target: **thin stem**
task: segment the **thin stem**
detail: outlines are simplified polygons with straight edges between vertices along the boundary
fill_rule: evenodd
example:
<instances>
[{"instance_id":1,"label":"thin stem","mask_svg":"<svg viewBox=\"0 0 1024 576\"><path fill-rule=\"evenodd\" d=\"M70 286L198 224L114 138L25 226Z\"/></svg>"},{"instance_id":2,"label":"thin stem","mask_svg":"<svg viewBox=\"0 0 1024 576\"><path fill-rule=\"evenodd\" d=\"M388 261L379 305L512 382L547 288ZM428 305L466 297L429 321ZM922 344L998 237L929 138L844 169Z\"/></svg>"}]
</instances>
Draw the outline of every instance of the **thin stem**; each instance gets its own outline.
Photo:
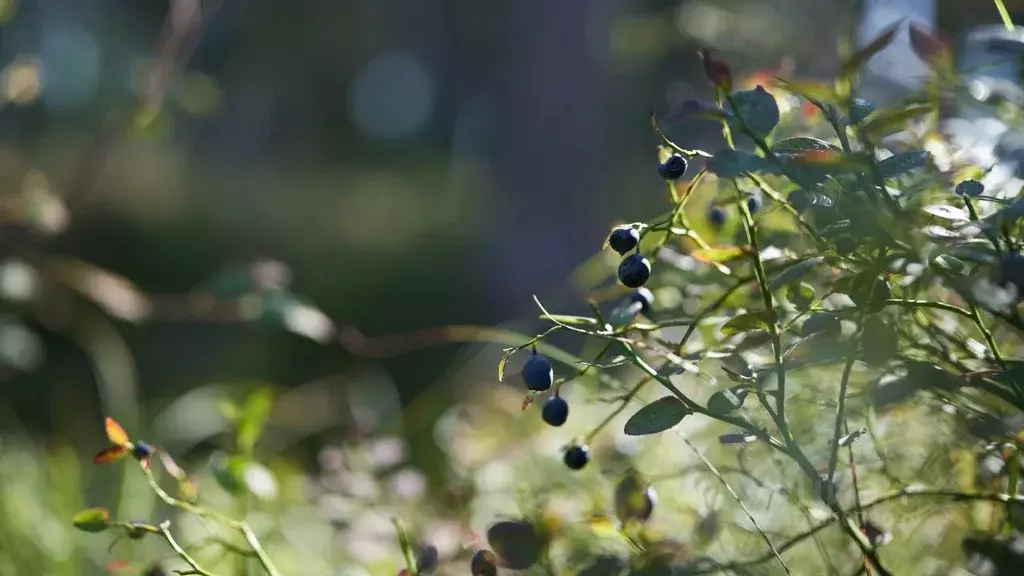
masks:
<instances>
[{"instance_id":1,"label":"thin stem","mask_svg":"<svg viewBox=\"0 0 1024 576\"><path fill-rule=\"evenodd\" d=\"M177 572L180 574L192 574L202 576L216 576L216 575L202 568L195 559L190 556L178 543L170 532L170 521L166 521L157 526L164 538L179 557L191 567L191 571L185 572Z\"/></svg>"},{"instance_id":2,"label":"thin stem","mask_svg":"<svg viewBox=\"0 0 1024 576\"><path fill-rule=\"evenodd\" d=\"M857 320L857 330L852 339L849 353L842 373L839 390L828 467L827 478L830 484L833 480L838 460L839 444L839 439L842 435L842 428L845 422L845 405L852 369L856 361L860 348L863 331L865 312L862 310Z\"/></svg>"},{"instance_id":3,"label":"thin stem","mask_svg":"<svg viewBox=\"0 0 1024 576\"><path fill-rule=\"evenodd\" d=\"M256 555L261 565L269 576L282 576L263 548L256 535L245 521L239 521L216 512L173 497L160 487L149 468L140 466L144 473L147 482L161 500L170 506L195 515L215 521L225 526L240 531Z\"/></svg>"},{"instance_id":4,"label":"thin stem","mask_svg":"<svg viewBox=\"0 0 1024 576\"><path fill-rule=\"evenodd\" d=\"M722 475L700 450L681 434L678 434L689 447L695 452L712 474L716 477L726 490L734 499L751 522L755 529L761 536L768 546L770 550L784 570L786 574L792 574L788 566L782 557L779 551L765 532L759 525L754 517L740 497Z\"/></svg>"}]
</instances>

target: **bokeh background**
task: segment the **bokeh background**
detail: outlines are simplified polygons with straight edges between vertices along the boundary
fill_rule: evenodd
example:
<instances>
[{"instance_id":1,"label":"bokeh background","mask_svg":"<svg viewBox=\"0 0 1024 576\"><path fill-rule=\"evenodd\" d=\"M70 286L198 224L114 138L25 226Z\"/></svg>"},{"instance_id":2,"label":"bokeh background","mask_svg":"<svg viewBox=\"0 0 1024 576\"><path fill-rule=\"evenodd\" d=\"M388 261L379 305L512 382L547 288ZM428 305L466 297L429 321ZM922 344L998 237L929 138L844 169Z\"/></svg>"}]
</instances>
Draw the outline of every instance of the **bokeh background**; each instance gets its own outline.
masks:
<instances>
[{"instance_id":1,"label":"bokeh background","mask_svg":"<svg viewBox=\"0 0 1024 576\"><path fill-rule=\"evenodd\" d=\"M5 297L0 335L0 433L46 446L63 446L84 460L103 445L101 418L105 413L175 449L201 452L215 446L219 420L212 399L259 382L273 383L292 401L272 417L280 446L300 468L323 469L323 446L362 427L382 426L410 438L409 458L431 478L444 478L445 463L429 430L471 370L476 380L493 380L497 351L457 345L418 346L444 338L415 330L447 325L513 324L530 332L535 292L567 312L582 305L569 274L597 249L612 223L644 219L663 210L664 188L654 169L648 109L664 113L683 100L710 95L695 50L710 47L740 71L762 70L787 76L826 77L835 69L835 38L856 12L854 2L810 0L523 0L512 2L380 0L189 0L132 2L109 0L0 0L0 195L31 199L31 209L5 200L0 289ZM196 288L231 291L289 280L288 289L312 302L297 328L266 312L242 313L236 308L199 315ZM880 2L881 9L921 10L951 34L998 20L990 1L898 2ZM59 258L94 304L38 297L31 267L45 258ZM718 138L716 127L681 124L668 127L671 138L695 147ZM71 263L86 261L131 280L135 290ZM375 353L359 354L358 336L392 338ZM102 475L83 478L87 496L107 496ZM371 425L360 418L362 402L380 411ZM44 302L39 317L20 314L32 302ZM12 525L0 521L0 551ZM337 332L326 331L315 309L331 320Z\"/></svg>"}]
</instances>

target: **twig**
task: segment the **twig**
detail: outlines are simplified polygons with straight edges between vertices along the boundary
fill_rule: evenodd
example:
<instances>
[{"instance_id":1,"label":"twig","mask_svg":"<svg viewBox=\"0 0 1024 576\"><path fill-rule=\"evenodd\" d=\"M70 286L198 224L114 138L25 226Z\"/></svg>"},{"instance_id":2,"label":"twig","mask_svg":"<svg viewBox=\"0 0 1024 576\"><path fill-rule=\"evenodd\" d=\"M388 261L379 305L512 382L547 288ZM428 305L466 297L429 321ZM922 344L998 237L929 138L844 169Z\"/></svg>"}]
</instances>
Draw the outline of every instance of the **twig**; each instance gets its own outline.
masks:
<instances>
[{"instance_id":1,"label":"twig","mask_svg":"<svg viewBox=\"0 0 1024 576\"><path fill-rule=\"evenodd\" d=\"M176 573L183 575L192 574L203 576L216 576L216 575L202 568L195 559L190 556L176 541L170 531L170 521L166 521L157 526L164 538L181 559L186 562L191 567L192 571L180 571Z\"/></svg>"}]
</instances>

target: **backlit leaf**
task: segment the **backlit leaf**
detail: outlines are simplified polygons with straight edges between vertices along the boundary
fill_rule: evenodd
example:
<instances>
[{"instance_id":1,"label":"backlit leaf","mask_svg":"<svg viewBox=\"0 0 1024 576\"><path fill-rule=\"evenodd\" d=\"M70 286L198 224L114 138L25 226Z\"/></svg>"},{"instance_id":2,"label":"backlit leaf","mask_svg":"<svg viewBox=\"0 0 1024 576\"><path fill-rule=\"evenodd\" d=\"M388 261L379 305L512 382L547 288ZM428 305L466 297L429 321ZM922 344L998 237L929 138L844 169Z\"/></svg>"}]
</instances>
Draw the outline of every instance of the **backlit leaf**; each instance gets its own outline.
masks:
<instances>
[{"instance_id":1,"label":"backlit leaf","mask_svg":"<svg viewBox=\"0 0 1024 576\"><path fill-rule=\"evenodd\" d=\"M123 446L129 444L129 437L121 425L112 418L107 416L105 419L105 428L107 436L111 443L117 446Z\"/></svg>"},{"instance_id":2,"label":"backlit leaf","mask_svg":"<svg viewBox=\"0 0 1024 576\"><path fill-rule=\"evenodd\" d=\"M868 121L862 127L862 131L871 138L877 139L902 130L909 121L919 118L933 111L935 107L931 104L916 104L902 108L890 109L879 111Z\"/></svg>"},{"instance_id":3,"label":"backlit leaf","mask_svg":"<svg viewBox=\"0 0 1024 576\"><path fill-rule=\"evenodd\" d=\"M692 257L699 261L707 263L725 263L737 260L745 256L746 252L743 248L736 246L717 246L704 249L700 249L694 250L691 254Z\"/></svg>"},{"instance_id":4,"label":"backlit leaf","mask_svg":"<svg viewBox=\"0 0 1024 576\"><path fill-rule=\"evenodd\" d=\"M954 221L968 221L969 217L965 210L949 205L931 205L922 208L923 211L933 216L947 220Z\"/></svg>"},{"instance_id":5,"label":"backlit leaf","mask_svg":"<svg viewBox=\"0 0 1024 576\"><path fill-rule=\"evenodd\" d=\"M681 422L684 417L691 413L684 403L674 396L665 396L643 407L629 418L624 427L625 434L632 436L639 436L659 433L669 429Z\"/></svg>"},{"instance_id":6,"label":"backlit leaf","mask_svg":"<svg viewBox=\"0 0 1024 576\"><path fill-rule=\"evenodd\" d=\"M824 140L812 137L804 136L799 136L782 139L772 144L770 148L774 153L796 153L811 150L830 150L839 151L840 148Z\"/></svg>"},{"instance_id":7,"label":"backlit leaf","mask_svg":"<svg viewBox=\"0 0 1024 576\"><path fill-rule=\"evenodd\" d=\"M127 446L115 446L106 449L95 455L92 460L94 464L101 464L115 461L124 457L130 452Z\"/></svg>"},{"instance_id":8,"label":"backlit leaf","mask_svg":"<svg viewBox=\"0 0 1024 576\"><path fill-rule=\"evenodd\" d=\"M77 529L88 532L101 532L110 527L110 515L108 509L97 507L83 510L75 514L72 519L72 523Z\"/></svg>"}]
</instances>

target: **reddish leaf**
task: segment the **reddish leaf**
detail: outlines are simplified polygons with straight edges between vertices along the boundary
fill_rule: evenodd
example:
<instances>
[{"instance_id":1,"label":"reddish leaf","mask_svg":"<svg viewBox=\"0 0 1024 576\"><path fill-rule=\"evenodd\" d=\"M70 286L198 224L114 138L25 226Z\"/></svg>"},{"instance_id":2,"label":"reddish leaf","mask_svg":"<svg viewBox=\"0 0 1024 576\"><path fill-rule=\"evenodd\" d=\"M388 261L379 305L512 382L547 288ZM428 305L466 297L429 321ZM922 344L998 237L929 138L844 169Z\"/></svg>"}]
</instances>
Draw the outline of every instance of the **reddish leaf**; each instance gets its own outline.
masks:
<instances>
[{"instance_id":1,"label":"reddish leaf","mask_svg":"<svg viewBox=\"0 0 1024 576\"><path fill-rule=\"evenodd\" d=\"M839 76L844 79L857 72L874 56L890 45L893 41L902 23L902 19L887 28L869 43L865 46L853 54L841 65Z\"/></svg>"},{"instance_id":2,"label":"reddish leaf","mask_svg":"<svg viewBox=\"0 0 1024 576\"><path fill-rule=\"evenodd\" d=\"M129 438L123 427L112 418L108 416L105 420L105 427L107 435L112 444L116 446L125 446L129 444Z\"/></svg>"},{"instance_id":3,"label":"reddish leaf","mask_svg":"<svg viewBox=\"0 0 1024 576\"><path fill-rule=\"evenodd\" d=\"M726 92L731 91L733 82L731 69L724 61L714 56L707 49L701 49L700 54L703 60L704 68L706 76L715 88Z\"/></svg>"},{"instance_id":4,"label":"reddish leaf","mask_svg":"<svg viewBox=\"0 0 1024 576\"><path fill-rule=\"evenodd\" d=\"M94 456L93 461L94 464L101 464L115 461L124 457L129 453L129 449L125 446L115 446L104 450Z\"/></svg>"},{"instance_id":5,"label":"reddish leaf","mask_svg":"<svg viewBox=\"0 0 1024 576\"><path fill-rule=\"evenodd\" d=\"M949 41L936 31L929 30L918 24L911 22L909 29L909 34L911 47L917 56L934 69L941 68L947 68L952 61L952 53Z\"/></svg>"},{"instance_id":6,"label":"reddish leaf","mask_svg":"<svg viewBox=\"0 0 1024 576\"><path fill-rule=\"evenodd\" d=\"M528 395L524 397L521 410L525 411L526 410L533 404L534 400L532 395Z\"/></svg>"}]
</instances>

